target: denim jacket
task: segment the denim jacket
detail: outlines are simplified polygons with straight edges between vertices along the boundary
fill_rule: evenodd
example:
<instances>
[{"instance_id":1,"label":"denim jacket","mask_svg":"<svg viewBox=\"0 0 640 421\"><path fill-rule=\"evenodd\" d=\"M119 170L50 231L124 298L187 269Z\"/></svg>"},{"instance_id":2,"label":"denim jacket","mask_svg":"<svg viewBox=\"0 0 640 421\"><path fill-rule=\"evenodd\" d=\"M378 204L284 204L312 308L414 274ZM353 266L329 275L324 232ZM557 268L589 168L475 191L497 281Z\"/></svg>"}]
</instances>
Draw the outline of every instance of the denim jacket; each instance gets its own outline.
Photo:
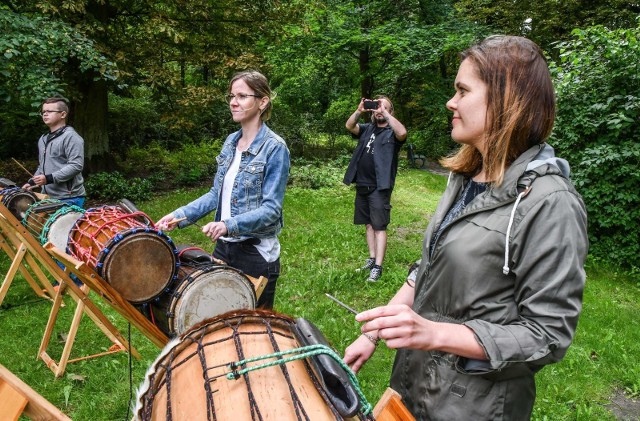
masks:
<instances>
[{"instance_id":1,"label":"denim jacket","mask_svg":"<svg viewBox=\"0 0 640 421\"><path fill-rule=\"evenodd\" d=\"M242 155L240 164L231 195L231 218L224 221L228 231L227 236L232 237L246 236L258 238L266 238L276 236L281 231L283 224L282 212L284 195L289 173L290 163L289 151L283 139L263 124L251 145ZM216 209L215 222L220 220L219 202L224 179L236 151L237 144L242 134L241 130L228 136L217 159L218 168L210 191L188 204L175 210L172 214L177 218L187 217L187 220L180 222L178 227L182 228L191 224Z\"/></svg>"}]
</instances>

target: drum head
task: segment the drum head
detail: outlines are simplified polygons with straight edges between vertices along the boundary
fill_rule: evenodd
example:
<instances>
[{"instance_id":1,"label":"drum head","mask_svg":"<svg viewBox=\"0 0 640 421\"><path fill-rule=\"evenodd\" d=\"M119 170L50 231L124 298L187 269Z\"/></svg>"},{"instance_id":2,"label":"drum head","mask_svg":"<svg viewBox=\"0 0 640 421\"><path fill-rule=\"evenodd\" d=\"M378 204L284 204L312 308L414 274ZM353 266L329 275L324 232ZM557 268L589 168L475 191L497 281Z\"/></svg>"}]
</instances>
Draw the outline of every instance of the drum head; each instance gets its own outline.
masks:
<instances>
[{"instance_id":1,"label":"drum head","mask_svg":"<svg viewBox=\"0 0 640 421\"><path fill-rule=\"evenodd\" d=\"M176 269L176 248L168 237L159 235L155 232L138 232L134 230L127 232L115 241L111 241L101 253L106 253L101 268L98 272L115 289L127 300L136 303L143 303L149 301L159 295L171 281L174 277Z\"/></svg>"},{"instance_id":2,"label":"drum head","mask_svg":"<svg viewBox=\"0 0 640 421\"><path fill-rule=\"evenodd\" d=\"M6 200L3 200L4 204L14 216L20 220L23 220L29 207L37 201L37 197L33 193L26 191L18 191L6 196Z\"/></svg>"},{"instance_id":3,"label":"drum head","mask_svg":"<svg viewBox=\"0 0 640 421\"><path fill-rule=\"evenodd\" d=\"M54 246L63 252L66 250L68 241L69 234L75 223L83 214L82 212L71 211L58 216L52 221L48 221L49 227L47 235L47 241L51 242Z\"/></svg>"},{"instance_id":4,"label":"drum head","mask_svg":"<svg viewBox=\"0 0 640 421\"><path fill-rule=\"evenodd\" d=\"M193 326L204 320L223 314L229 311L242 309L251 310L256 308L256 298L253 284L241 273L231 268L220 266L213 266L203 270L199 270L194 272L180 284L175 293L171 306L171 312L174 316L169 323L171 332L180 335Z\"/></svg>"}]
</instances>

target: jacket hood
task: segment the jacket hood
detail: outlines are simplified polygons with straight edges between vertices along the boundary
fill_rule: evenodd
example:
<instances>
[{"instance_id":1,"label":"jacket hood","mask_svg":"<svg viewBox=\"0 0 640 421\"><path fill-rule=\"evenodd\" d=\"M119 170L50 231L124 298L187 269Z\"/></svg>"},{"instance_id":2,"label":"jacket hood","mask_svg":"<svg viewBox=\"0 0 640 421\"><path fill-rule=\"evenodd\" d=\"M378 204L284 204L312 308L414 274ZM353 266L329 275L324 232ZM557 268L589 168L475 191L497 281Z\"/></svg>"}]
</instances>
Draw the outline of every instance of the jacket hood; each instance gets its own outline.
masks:
<instances>
[{"instance_id":1,"label":"jacket hood","mask_svg":"<svg viewBox=\"0 0 640 421\"><path fill-rule=\"evenodd\" d=\"M502 270L504 275L510 274L509 259L510 235L516 210L522 199L529 193L536 178L549 174L557 174L569 179L570 167L568 162L564 159L555 157L555 151L549 144L544 143L537 146L538 150L533 159L529 158L530 154L534 151L536 147L531 148L520 157L526 159L520 162L519 166L522 167L526 160L530 159L526 166L524 172L518 177L517 184L517 196L511 212L505 238L505 245L504 264ZM542 169L545 165L547 169Z\"/></svg>"},{"instance_id":2,"label":"jacket hood","mask_svg":"<svg viewBox=\"0 0 640 421\"><path fill-rule=\"evenodd\" d=\"M546 164L556 167L561 173L565 178L569 178L570 172L570 167L568 162L564 159L556 157L554 149L549 144L545 143L541 145L542 147L537 154L533 159L526 167L526 171L532 170Z\"/></svg>"}]
</instances>

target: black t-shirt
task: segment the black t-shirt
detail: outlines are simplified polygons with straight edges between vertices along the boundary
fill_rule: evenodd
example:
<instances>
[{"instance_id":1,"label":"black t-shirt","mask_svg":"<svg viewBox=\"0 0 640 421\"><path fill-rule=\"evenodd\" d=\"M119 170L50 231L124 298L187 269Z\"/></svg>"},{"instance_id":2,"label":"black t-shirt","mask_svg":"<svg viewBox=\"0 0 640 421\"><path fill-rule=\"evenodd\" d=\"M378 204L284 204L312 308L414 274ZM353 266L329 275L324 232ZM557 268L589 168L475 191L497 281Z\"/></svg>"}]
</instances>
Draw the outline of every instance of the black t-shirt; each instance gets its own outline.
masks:
<instances>
[{"instance_id":1,"label":"black t-shirt","mask_svg":"<svg viewBox=\"0 0 640 421\"><path fill-rule=\"evenodd\" d=\"M374 160L374 144L375 138L386 128L382 127L375 127L373 132L367 142L358 161L356 176L355 181L357 186L377 186L376 174Z\"/></svg>"}]
</instances>

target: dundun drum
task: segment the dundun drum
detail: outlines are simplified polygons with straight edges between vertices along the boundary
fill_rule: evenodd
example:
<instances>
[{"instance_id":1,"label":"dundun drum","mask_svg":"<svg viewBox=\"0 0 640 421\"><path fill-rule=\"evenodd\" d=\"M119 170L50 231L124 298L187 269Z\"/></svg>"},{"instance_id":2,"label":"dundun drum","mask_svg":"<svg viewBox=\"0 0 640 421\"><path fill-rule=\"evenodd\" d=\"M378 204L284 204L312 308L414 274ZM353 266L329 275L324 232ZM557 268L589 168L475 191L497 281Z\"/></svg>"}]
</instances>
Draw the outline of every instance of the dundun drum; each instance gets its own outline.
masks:
<instances>
[{"instance_id":1,"label":"dundun drum","mask_svg":"<svg viewBox=\"0 0 640 421\"><path fill-rule=\"evenodd\" d=\"M29 206L25 213L22 223L33 236L42 244L43 235L44 228L47 221L55 212L65 205L62 201L55 199L43 199L45 200L38 201Z\"/></svg>"},{"instance_id":2,"label":"dundun drum","mask_svg":"<svg viewBox=\"0 0 640 421\"><path fill-rule=\"evenodd\" d=\"M33 193L24 189L16 187L11 187L0 190L0 196L3 204L18 220L22 220L25 216L26 212L31 205L38 201L37 196Z\"/></svg>"},{"instance_id":3,"label":"dundun drum","mask_svg":"<svg viewBox=\"0 0 640 421\"><path fill-rule=\"evenodd\" d=\"M54 199L45 199L31 205L27 211L22 222L33 235L43 245L49 242L63 252L66 250L69 234L76 221L84 214L84 210L77 206Z\"/></svg>"},{"instance_id":4,"label":"dundun drum","mask_svg":"<svg viewBox=\"0 0 640 421\"><path fill-rule=\"evenodd\" d=\"M215 264L211 263L211 255L200 249L192 247L179 251L180 266L178 270L177 281L157 298L149 304L149 309L143 312L165 333L169 336L181 335L189 328L202 321L234 310L247 309L255 309L256 301L254 286L245 274L238 270L229 266ZM202 252L201 256L193 257L195 253ZM202 263L208 257L210 263Z\"/></svg>"},{"instance_id":5,"label":"dundun drum","mask_svg":"<svg viewBox=\"0 0 640 421\"><path fill-rule=\"evenodd\" d=\"M230 363L249 358L263 356L300 347L294 333L295 323L288 317L264 311L247 311L223 315L187 332L184 336L169 343L148 371L145 382L138 391L137 406L134 414L135 420L230 420L234 421L247 420L309 420L318 421L343 419L329 400L317 376L306 359L299 359L242 374L236 379L227 378Z\"/></svg>"},{"instance_id":6,"label":"dundun drum","mask_svg":"<svg viewBox=\"0 0 640 421\"><path fill-rule=\"evenodd\" d=\"M177 267L176 248L172 240L161 231L157 230L149 218L142 212L129 213L116 206L104 206L87 210L75 223L69 235L68 249L69 253L92 268L126 299L134 303L141 303L149 301L159 295L174 278Z\"/></svg>"}]
</instances>

